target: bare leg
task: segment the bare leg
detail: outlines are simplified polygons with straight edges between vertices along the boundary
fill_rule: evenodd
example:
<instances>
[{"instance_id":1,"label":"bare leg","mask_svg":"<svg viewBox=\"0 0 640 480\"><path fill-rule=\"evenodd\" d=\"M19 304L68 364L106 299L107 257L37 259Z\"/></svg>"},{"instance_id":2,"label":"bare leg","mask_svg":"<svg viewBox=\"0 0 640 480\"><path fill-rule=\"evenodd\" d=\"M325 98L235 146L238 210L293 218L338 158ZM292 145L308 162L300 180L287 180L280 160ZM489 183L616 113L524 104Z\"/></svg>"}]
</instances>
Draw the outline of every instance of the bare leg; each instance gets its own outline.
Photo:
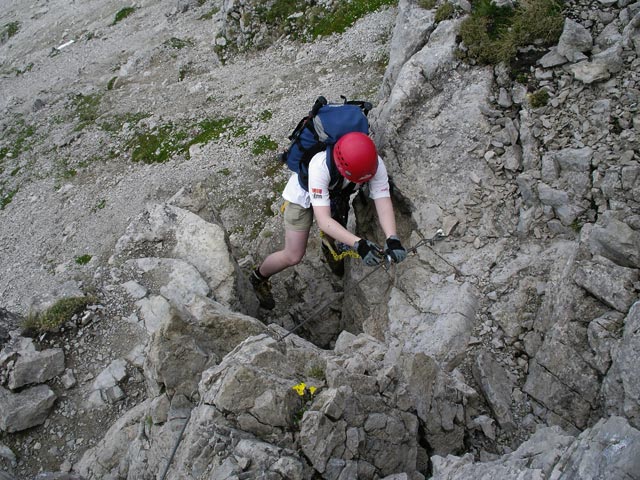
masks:
<instances>
[{"instance_id":1,"label":"bare leg","mask_svg":"<svg viewBox=\"0 0 640 480\"><path fill-rule=\"evenodd\" d=\"M258 269L259 273L265 277L269 277L287 268L298 264L304 256L309 235L309 230L298 231L296 230L285 230L285 242L284 249L275 252L266 257Z\"/></svg>"}]
</instances>

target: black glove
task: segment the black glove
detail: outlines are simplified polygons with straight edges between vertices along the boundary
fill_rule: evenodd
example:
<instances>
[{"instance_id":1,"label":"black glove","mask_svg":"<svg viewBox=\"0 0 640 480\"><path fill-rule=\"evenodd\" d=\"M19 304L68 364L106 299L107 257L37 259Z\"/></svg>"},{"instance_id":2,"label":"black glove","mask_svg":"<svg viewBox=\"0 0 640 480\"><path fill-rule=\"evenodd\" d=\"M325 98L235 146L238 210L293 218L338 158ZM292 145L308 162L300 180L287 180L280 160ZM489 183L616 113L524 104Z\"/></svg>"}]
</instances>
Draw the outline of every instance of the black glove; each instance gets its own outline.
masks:
<instances>
[{"instance_id":1,"label":"black glove","mask_svg":"<svg viewBox=\"0 0 640 480\"><path fill-rule=\"evenodd\" d=\"M365 239L362 239L354 243L354 248L367 266L375 266L381 263L383 257L383 253L380 247L379 248L376 244Z\"/></svg>"},{"instance_id":2,"label":"black glove","mask_svg":"<svg viewBox=\"0 0 640 480\"><path fill-rule=\"evenodd\" d=\"M393 235L386 239L385 246L385 255L389 256L396 264L406 259L407 255L407 251L402 245L398 237Z\"/></svg>"}]
</instances>

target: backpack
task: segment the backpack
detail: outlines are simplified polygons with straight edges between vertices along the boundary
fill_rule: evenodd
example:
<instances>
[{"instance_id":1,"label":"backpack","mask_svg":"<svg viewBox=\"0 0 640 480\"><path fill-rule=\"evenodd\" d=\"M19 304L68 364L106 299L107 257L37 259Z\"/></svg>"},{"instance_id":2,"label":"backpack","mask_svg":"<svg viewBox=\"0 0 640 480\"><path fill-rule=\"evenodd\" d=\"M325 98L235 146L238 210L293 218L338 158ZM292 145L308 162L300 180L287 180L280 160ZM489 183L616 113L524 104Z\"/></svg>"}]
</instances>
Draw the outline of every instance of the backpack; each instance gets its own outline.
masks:
<instances>
[{"instance_id":1,"label":"backpack","mask_svg":"<svg viewBox=\"0 0 640 480\"><path fill-rule=\"evenodd\" d=\"M330 188L334 187L342 177L341 176L332 160L331 149L340 137L351 132L360 132L369 135L369 123L366 115L373 107L371 103L363 101L349 101L342 95L343 103L339 104L328 103L325 97L319 96L316 100L309 114L301 120L288 138L291 142L288 148L279 156L282 162L286 163L289 169L297 173L301 187L308 192L308 166L311 159L314 155L322 151L327 150L327 163L331 176Z\"/></svg>"}]
</instances>

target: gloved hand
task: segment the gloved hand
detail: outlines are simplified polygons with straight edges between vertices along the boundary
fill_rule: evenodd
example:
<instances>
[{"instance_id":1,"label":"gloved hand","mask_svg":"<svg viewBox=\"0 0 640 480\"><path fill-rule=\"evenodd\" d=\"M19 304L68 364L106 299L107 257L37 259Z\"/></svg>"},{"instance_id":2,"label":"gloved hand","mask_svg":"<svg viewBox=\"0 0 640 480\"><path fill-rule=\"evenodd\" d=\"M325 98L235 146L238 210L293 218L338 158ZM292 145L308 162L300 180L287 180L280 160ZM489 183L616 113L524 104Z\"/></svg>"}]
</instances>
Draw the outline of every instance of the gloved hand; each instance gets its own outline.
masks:
<instances>
[{"instance_id":1,"label":"gloved hand","mask_svg":"<svg viewBox=\"0 0 640 480\"><path fill-rule=\"evenodd\" d=\"M385 255L388 255L395 263L399 263L404 260L407 256L407 251L402 245L398 237L393 235L386 239L385 246Z\"/></svg>"},{"instance_id":2,"label":"gloved hand","mask_svg":"<svg viewBox=\"0 0 640 480\"><path fill-rule=\"evenodd\" d=\"M361 239L355 243L354 248L367 266L375 266L380 264L383 257L383 253L380 247L366 239Z\"/></svg>"}]
</instances>

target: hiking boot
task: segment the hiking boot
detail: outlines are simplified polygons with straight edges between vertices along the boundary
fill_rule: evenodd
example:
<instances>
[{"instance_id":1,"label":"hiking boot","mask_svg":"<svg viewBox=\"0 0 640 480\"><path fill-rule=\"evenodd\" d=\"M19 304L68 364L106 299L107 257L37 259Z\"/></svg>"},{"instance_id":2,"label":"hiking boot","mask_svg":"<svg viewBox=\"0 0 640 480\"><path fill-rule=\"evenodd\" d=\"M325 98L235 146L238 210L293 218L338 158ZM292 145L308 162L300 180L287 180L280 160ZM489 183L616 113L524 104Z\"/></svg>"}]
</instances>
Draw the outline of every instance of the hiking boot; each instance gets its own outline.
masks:
<instances>
[{"instance_id":1,"label":"hiking boot","mask_svg":"<svg viewBox=\"0 0 640 480\"><path fill-rule=\"evenodd\" d=\"M260 304L260 306L268 310L271 310L275 308L275 301L271 292L271 284L267 278L260 278L255 271L250 274L250 280Z\"/></svg>"}]
</instances>

